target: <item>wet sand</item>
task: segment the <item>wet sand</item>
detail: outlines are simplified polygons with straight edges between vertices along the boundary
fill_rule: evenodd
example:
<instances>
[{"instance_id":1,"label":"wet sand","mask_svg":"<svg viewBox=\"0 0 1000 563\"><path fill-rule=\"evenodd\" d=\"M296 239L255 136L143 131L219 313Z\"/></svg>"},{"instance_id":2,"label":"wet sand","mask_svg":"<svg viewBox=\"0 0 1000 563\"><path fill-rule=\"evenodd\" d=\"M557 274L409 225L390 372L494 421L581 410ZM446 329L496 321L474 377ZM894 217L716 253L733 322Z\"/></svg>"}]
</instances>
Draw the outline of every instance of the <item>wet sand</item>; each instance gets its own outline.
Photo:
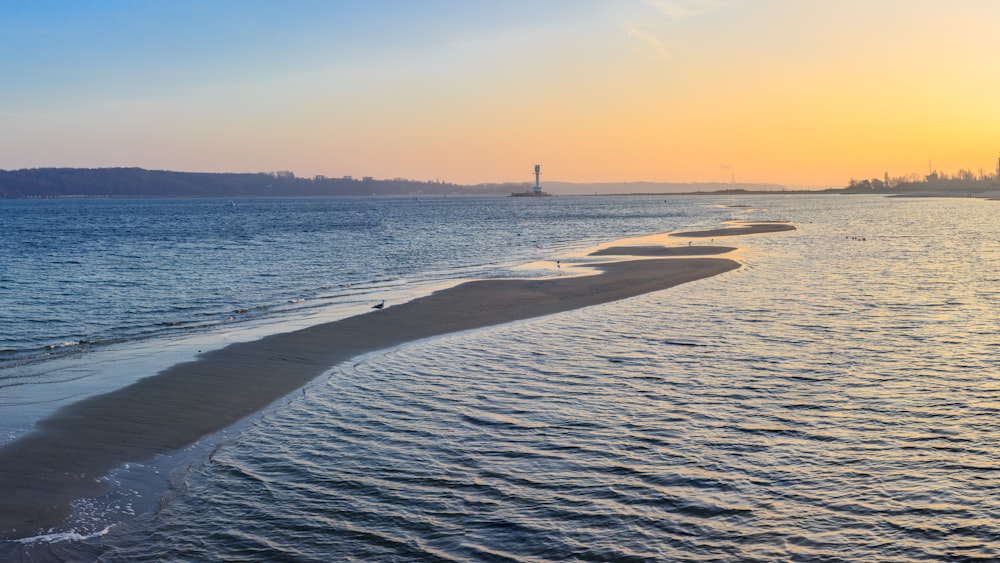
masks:
<instances>
[{"instance_id":1,"label":"wet sand","mask_svg":"<svg viewBox=\"0 0 1000 563\"><path fill-rule=\"evenodd\" d=\"M615 256L670 257L697 256L705 256L725 254L737 249L733 247L711 246L685 246L675 247L653 246L616 246L602 249L588 254L588 256Z\"/></svg>"},{"instance_id":2,"label":"wet sand","mask_svg":"<svg viewBox=\"0 0 1000 563\"><path fill-rule=\"evenodd\" d=\"M732 226L709 230L693 231L678 233L673 233L670 235L674 237L695 238L703 238L742 235L768 233L795 230L795 226L782 222L734 222Z\"/></svg>"},{"instance_id":3,"label":"wet sand","mask_svg":"<svg viewBox=\"0 0 1000 563\"><path fill-rule=\"evenodd\" d=\"M0 449L0 537L26 537L57 524L70 514L70 501L101 494L105 487L98 479L126 462L147 460L157 454L171 452L249 416L300 387L337 364L362 354L428 337L526 319L627 298L738 269L739 263L729 259L685 257L616 262L598 265L599 275L536 280L486 280L469 282L411 301L362 315L230 346L200 355L195 361L178 364L119 390L71 404L38 423L34 430ZM726 234L748 234L743 227L729 230Z\"/></svg>"}]
</instances>

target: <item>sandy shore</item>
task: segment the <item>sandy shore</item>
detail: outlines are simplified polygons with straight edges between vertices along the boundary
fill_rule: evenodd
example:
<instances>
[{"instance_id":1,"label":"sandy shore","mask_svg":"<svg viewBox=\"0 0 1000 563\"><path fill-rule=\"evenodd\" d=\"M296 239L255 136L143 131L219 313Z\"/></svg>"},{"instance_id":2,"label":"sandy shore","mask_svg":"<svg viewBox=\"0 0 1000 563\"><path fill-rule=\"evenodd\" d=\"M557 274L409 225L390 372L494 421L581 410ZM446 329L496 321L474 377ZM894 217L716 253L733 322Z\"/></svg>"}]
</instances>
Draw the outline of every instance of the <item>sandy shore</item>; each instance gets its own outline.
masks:
<instances>
[{"instance_id":1,"label":"sandy shore","mask_svg":"<svg viewBox=\"0 0 1000 563\"><path fill-rule=\"evenodd\" d=\"M599 265L600 275L537 280L487 280L470 282L379 311L248 342L201 354L196 361L179 364L118 390L69 405L38 423L33 431L0 449L0 537L23 537L57 524L69 514L71 500L100 494L104 488L98 479L126 462L146 460L157 454L174 451L256 412L338 364L358 355L423 338L531 318L636 296L737 269L740 263L724 258L680 257L617 262ZM770 231L767 223L758 232L748 227L710 231L716 236ZM660 250L660 255L690 256L686 246L683 250ZM633 253L652 257L658 252L646 246ZM628 247L615 252L628 253Z\"/></svg>"},{"instance_id":2,"label":"sandy shore","mask_svg":"<svg viewBox=\"0 0 1000 563\"><path fill-rule=\"evenodd\" d=\"M676 237L695 238L703 238L755 234L779 232L784 231L795 230L794 226L790 224L782 222L734 222L733 226L729 226L717 229L676 233L670 235Z\"/></svg>"},{"instance_id":3,"label":"sandy shore","mask_svg":"<svg viewBox=\"0 0 1000 563\"><path fill-rule=\"evenodd\" d=\"M671 257L707 256L724 254L734 251L735 247L711 246L685 246L675 247L653 246L616 246L602 249L588 254L588 256L616 256Z\"/></svg>"}]
</instances>

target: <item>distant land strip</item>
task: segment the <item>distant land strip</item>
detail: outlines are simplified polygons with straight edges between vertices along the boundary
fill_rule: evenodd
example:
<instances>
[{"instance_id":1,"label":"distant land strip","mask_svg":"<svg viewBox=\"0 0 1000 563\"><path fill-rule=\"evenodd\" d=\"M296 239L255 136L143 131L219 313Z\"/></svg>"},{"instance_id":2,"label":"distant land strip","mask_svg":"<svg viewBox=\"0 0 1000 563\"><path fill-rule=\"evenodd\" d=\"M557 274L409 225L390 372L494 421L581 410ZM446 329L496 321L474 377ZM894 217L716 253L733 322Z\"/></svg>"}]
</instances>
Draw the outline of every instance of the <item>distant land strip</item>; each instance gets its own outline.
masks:
<instances>
[{"instance_id":1,"label":"distant land strip","mask_svg":"<svg viewBox=\"0 0 1000 563\"><path fill-rule=\"evenodd\" d=\"M208 197L229 198L369 196L419 196L478 195L505 196L526 191L534 185L530 182L487 183L468 185L437 181L420 181L401 178L387 179L346 176L337 177L317 176L309 178L297 177L290 171L250 173L213 173L148 170L140 168L36 168L7 171L0 169L0 199L40 198L143 198ZM783 186L768 184L676 183L648 182L595 183L550 182L545 185L546 191L555 195L660 195L722 193L756 193L787 192Z\"/></svg>"},{"instance_id":2,"label":"distant land strip","mask_svg":"<svg viewBox=\"0 0 1000 563\"><path fill-rule=\"evenodd\" d=\"M0 199L47 198L82 198L115 197L127 198L212 197L235 198L272 197L386 196L505 195L530 189L532 182L487 183L467 185L438 181L420 181L401 178L381 179L365 176L358 178L352 176L330 177L320 175L307 178L297 177L290 171L247 173L216 173L152 170L133 168L37 168L0 171ZM654 182L589 183L545 182L545 190L555 195L689 195L815 194L820 193L860 194L871 193L909 195L998 197L1000 187L994 179L974 180L937 177L931 180L888 184L877 181L851 182L847 187L818 190L792 189L776 184L697 182L682 183Z\"/></svg>"}]
</instances>

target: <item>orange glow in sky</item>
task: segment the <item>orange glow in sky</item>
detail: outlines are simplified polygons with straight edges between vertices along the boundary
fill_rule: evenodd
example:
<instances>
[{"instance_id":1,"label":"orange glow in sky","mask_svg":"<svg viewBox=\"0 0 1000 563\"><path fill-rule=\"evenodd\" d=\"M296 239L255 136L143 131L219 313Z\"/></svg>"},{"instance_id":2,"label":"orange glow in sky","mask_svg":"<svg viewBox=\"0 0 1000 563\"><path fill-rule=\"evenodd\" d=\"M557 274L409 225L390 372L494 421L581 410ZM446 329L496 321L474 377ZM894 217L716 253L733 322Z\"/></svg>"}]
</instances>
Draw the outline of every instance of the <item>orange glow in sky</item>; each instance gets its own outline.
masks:
<instances>
[{"instance_id":1,"label":"orange glow in sky","mask_svg":"<svg viewBox=\"0 0 1000 563\"><path fill-rule=\"evenodd\" d=\"M5 85L0 94L0 168L129 166L194 171L293 171L299 175L401 177L462 183L530 181L533 164L542 163L546 181L758 182L811 187L845 186L850 179L926 173L929 166L949 174L961 169L995 171L1000 147L1000 33L1000 2L989 0L700 0L552 2L287 2L55 3L0 10L0 68Z\"/></svg>"}]
</instances>

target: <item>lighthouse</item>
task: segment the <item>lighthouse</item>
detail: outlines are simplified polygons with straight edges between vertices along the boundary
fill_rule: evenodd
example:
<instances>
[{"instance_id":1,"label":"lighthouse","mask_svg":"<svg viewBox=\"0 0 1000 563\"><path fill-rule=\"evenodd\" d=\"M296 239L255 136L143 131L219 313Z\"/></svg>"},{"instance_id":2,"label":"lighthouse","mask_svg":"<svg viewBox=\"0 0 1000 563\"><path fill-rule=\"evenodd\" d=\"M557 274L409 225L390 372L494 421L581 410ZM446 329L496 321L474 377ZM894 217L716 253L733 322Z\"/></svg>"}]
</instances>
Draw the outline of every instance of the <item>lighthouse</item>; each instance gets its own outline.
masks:
<instances>
[{"instance_id":1,"label":"lighthouse","mask_svg":"<svg viewBox=\"0 0 1000 563\"><path fill-rule=\"evenodd\" d=\"M540 184L540 165L536 164L534 167L535 179L535 184L533 188L520 192L515 192L511 194L511 197L547 197L553 195L542 191Z\"/></svg>"}]
</instances>

